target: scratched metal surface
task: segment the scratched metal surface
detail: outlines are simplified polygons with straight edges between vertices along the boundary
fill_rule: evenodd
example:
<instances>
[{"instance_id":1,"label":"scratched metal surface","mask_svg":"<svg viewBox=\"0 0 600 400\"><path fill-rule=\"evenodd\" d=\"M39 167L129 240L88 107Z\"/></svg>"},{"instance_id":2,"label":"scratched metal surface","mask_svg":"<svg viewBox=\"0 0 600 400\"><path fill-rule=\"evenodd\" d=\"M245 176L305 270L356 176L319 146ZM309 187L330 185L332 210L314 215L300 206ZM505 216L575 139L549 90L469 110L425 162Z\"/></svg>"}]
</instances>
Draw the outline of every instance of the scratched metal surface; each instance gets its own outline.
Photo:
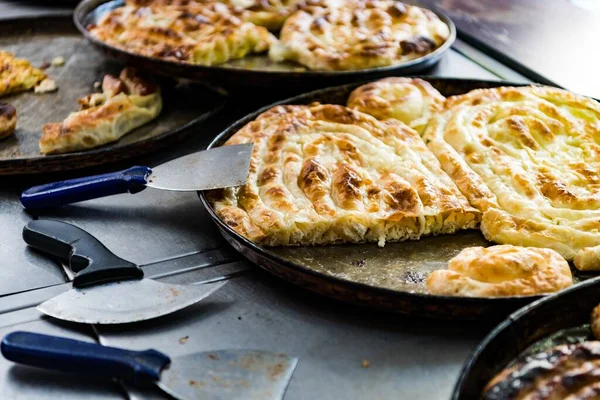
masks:
<instances>
[{"instance_id":1,"label":"scratched metal surface","mask_svg":"<svg viewBox=\"0 0 600 400\"><path fill-rule=\"evenodd\" d=\"M106 73L118 75L123 66L107 60L83 39L73 25L69 16L6 22L0 23L0 49L12 52L18 57L25 58L38 67L60 55L67 61L63 66L50 66L45 72L57 82L59 90L52 93L36 94L32 91L3 97L0 101L11 103L17 110L18 120L16 133L0 142L0 173L38 172L42 170L66 170L88 165L99 164L125 158L129 158L131 154L147 152L168 145L179 137L191 133L182 127L204 117L218 108L221 102L217 94L201 86L185 84L175 86L167 81L163 86L163 110L157 119L134 130L116 142L91 150L60 155L41 156L38 145L44 123L60 122L79 107L77 99L95 91L94 82L100 82ZM44 164L40 168L35 164Z\"/></svg>"},{"instance_id":2,"label":"scratched metal surface","mask_svg":"<svg viewBox=\"0 0 600 400\"><path fill-rule=\"evenodd\" d=\"M470 351L490 328L478 322L437 322L407 318L364 310L332 301L295 287L260 271L232 279L208 301L180 313L147 324L136 324L100 331L100 342L134 348L154 347L174 355L219 347L252 347L287 352L301 358L284 400L357 398L447 399L463 362ZM224 248L224 242L194 193L172 193L148 190L136 195L122 195L90 201L33 216L23 212L18 203L18 193L27 186L67 177L65 173L0 179L0 247L11 248L0 256L0 284L22 284L32 289L38 286L38 270L49 261L34 253L28 263L24 261L25 246L20 237L21 226L32 217L52 218L75 223L92 232L118 255L140 264L161 260L173 272L187 270L197 264L196 253L210 249ZM0 392L0 398L17 398L27 400L99 398L168 399L157 391L128 397L111 383L89 381L56 374L47 375L31 368L19 367L23 372L20 378L11 372L11 364L0 357L0 387L10 392ZM201 149L220 131L236 119L261 106L278 99L262 91L241 93L217 118L201 124L202 134L188 139L170 150L129 161L150 164ZM81 327L65 324L57 325L39 315L30 305L19 311L0 311L1 335L19 328L74 337L97 338L89 331L81 337ZM495 76L452 49L432 72L437 75L491 79ZM166 277L167 282L184 283L213 277L219 274L215 267ZM0 298L0 309L15 307L18 299L32 299L26 294ZM16 3L0 1L0 17L18 15ZM36 7L30 0L24 8L27 13L51 11L46 1ZM52 281L58 284L64 280L58 273ZM363 360L371 361L367 369L363 367ZM83 172L76 172L68 177L82 176ZM53 271L54 264L48 264L47 271ZM95 172L109 171L105 166ZM217 256L210 263L219 263Z\"/></svg>"}]
</instances>

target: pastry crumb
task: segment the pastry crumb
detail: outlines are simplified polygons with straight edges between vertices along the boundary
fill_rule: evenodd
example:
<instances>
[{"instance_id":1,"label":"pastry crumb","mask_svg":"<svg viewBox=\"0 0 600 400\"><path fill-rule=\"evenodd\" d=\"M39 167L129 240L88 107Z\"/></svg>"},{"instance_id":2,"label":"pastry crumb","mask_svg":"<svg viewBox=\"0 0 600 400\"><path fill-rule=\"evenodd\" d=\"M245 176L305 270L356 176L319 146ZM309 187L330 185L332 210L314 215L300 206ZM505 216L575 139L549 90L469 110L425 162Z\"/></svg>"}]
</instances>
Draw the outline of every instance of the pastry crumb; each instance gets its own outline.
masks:
<instances>
[{"instance_id":1,"label":"pastry crumb","mask_svg":"<svg viewBox=\"0 0 600 400\"><path fill-rule=\"evenodd\" d=\"M178 339L179 343L183 345L184 344L188 341L189 337L189 335L188 337L187 335L182 337Z\"/></svg>"},{"instance_id":2,"label":"pastry crumb","mask_svg":"<svg viewBox=\"0 0 600 400\"><path fill-rule=\"evenodd\" d=\"M365 368L369 368L370 366L370 361L365 359L363 360L362 361L362 367Z\"/></svg>"},{"instance_id":3,"label":"pastry crumb","mask_svg":"<svg viewBox=\"0 0 600 400\"><path fill-rule=\"evenodd\" d=\"M95 81L93 85L94 89L99 89L101 87L101 83L99 81Z\"/></svg>"},{"instance_id":4,"label":"pastry crumb","mask_svg":"<svg viewBox=\"0 0 600 400\"><path fill-rule=\"evenodd\" d=\"M40 65L39 69L44 70L48 69L49 68L51 64L49 62L45 62Z\"/></svg>"},{"instance_id":5,"label":"pastry crumb","mask_svg":"<svg viewBox=\"0 0 600 400\"><path fill-rule=\"evenodd\" d=\"M64 57L60 56L56 56L58 57L53 58L50 64L53 66L62 66L65 64L65 60Z\"/></svg>"},{"instance_id":6,"label":"pastry crumb","mask_svg":"<svg viewBox=\"0 0 600 400\"><path fill-rule=\"evenodd\" d=\"M42 81L36 86L35 85L34 92L37 93L44 93L53 92L59 89L58 88L56 84L56 83L53 79L47 78Z\"/></svg>"}]
</instances>

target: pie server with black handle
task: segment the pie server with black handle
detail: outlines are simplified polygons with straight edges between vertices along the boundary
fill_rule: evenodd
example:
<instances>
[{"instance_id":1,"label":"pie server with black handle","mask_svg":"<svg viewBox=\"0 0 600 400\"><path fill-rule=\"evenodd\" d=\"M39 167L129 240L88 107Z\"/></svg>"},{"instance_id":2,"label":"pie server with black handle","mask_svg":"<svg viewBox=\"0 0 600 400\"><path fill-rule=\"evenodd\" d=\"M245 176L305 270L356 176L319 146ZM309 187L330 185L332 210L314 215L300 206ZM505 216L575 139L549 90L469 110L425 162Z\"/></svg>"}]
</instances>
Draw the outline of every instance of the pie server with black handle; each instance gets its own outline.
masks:
<instances>
[{"instance_id":1,"label":"pie server with black handle","mask_svg":"<svg viewBox=\"0 0 600 400\"><path fill-rule=\"evenodd\" d=\"M21 196L21 202L26 209L38 209L58 206L123 193L139 193L147 187L172 191L199 191L239 186L247 182L253 143L225 146L198 152L175 159L152 168L144 166L135 166L126 170L93 176L51 183L33 187L24 191Z\"/></svg>"},{"instance_id":2,"label":"pie server with black handle","mask_svg":"<svg viewBox=\"0 0 600 400\"><path fill-rule=\"evenodd\" d=\"M297 364L297 358L282 354L258 350L221 350L195 353L171 358L165 354L156 350L135 351L105 346L98 344L27 332L14 332L5 336L0 346L3 356L11 361L32 366L78 374L83 374L97 378L116 379L142 387L156 385L176 399L185 400L207 399L216 400L281 400L283 396Z\"/></svg>"},{"instance_id":3,"label":"pie server with black handle","mask_svg":"<svg viewBox=\"0 0 600 400\"><path fill-rule=\"evenodd\" d=\"M199 302L224 285L225 281L195 285L185 285L169 284L145 278L143 270L136 265L115 255L93 236L87 232L71 224L49 220L35 220L30 222L23 228L23 238L28 245L40 251L57 257L69 263L71 270L76 273L70 289L40 304L37 309L50 316L67 321L92 324L112 324L127 323L146 320L169 314Z\"/></svg>"}]
</instances>

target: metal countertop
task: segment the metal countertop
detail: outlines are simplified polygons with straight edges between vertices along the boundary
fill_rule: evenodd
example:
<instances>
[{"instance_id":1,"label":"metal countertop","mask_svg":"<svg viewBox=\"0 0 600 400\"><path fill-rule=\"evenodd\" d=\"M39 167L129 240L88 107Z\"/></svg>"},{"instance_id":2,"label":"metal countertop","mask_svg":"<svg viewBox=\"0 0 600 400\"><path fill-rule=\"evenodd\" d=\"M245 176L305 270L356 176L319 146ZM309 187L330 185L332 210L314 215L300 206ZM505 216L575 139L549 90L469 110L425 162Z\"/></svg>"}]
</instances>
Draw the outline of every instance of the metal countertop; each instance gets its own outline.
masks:
<instances>
[{"instance_id":1,"label":"metal countertop","mask_svg":"<svg viewBox=\"0 0 600 400\"><path fill-rule=\"evenodd\" d=\"M172 193L149 189L136 195L122 195L91 201L36 215L27 214L18 203L19 192L30 185L68 177L64 175L0 178L0 290L24 291L69 280L61 266L27 249L21 238L21 228L31 218L51 218L74 223L91 232L119 256L140 264L156 262L151 268L172 274L162 279L180 283L196 282L242 270L248 270L229 281L221 290L200 304L170 316L143 323L101 329L57 322L41 316L32 306L33 299L27 292L0 298L0 337L15 329L55 334L137 349L155 348L174 356L199 350L248 347L289 353L299 357L299 364L284 399L448 399L464 359L491 327L479 322L439 322L409 318L351 307L313 294L290 285L243 261L234 262L236 253L226 246L194 193ZM84 398L127 399L127 393L117 384L94 381L18 366L0 358L0 399L79 399ZM255 93L237 95L220 114L205 124L197 136L168 151L131 161L150 164L203 148L214 136L235 119L277 98ZM460 41L430 74L442 76L494 79L525 80L521 76ZM49 12L49 7L0 0L0 19L26 15L39 15ZM167 399L157 391L150 391L131 398ZM176 272L198 265L209 265L183 274ZM252 105L242 104L242 97L252 98ZM363 359L371 362L368 368L363 368ZM116 170L114 164L100 170ZM178 339L189 336L184 345Z\"/></svg>"}]
</instances>

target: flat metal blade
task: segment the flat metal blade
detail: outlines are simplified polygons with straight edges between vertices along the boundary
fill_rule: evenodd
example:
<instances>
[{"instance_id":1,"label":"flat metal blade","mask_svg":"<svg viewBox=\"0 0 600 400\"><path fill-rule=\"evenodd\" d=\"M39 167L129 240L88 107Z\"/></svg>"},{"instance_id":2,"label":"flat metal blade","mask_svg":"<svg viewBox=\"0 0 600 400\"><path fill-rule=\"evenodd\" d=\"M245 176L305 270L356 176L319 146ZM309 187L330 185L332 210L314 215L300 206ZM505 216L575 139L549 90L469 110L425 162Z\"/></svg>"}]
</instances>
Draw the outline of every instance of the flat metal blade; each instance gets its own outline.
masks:
<instances>
[{"instance_id":1,"label":"flat metal blade","mask_svg":"<svg viewBox=\"0 0 600 400\"><path fill-rule=\"evenodd\" d=\"M202 352L174 358L170 366L161 373L161 378L158 386L173 397L182 400L202 399L221 400L251 399L264 400L281 400L290 381L299 359L283 354L254 350L218 350L220 351Z\"/></svg>"},{"instance_id":2,"label":"flat metal blade","mask_svg":"<svg viewBox=\"0 0 600 400\"><path fill-rule=\"evenodd\" d=\"M152 169L152 173L147 180L147 186L155 188L176 191L197 191L239 186L244 184L247 180L253 143L238 145L224 146L187 155L162 164Z\"/></svg>"},{"instance_id":3,"label":"flat metal blade","mask_svg":"<svg viewBox=\"0 0 600 400\"><path fill-rule=\"evenodd\" d=\"M200 301L224 285L225 281L199 285L179 285L162 283L151 279L142 279L110 283L79 289L74 288L40 304L37 309L43 313L56 318L68 321L92 324L114 324L127 323L146 320L158 317L177 311Z\"/></svg>"}]
</instances>

